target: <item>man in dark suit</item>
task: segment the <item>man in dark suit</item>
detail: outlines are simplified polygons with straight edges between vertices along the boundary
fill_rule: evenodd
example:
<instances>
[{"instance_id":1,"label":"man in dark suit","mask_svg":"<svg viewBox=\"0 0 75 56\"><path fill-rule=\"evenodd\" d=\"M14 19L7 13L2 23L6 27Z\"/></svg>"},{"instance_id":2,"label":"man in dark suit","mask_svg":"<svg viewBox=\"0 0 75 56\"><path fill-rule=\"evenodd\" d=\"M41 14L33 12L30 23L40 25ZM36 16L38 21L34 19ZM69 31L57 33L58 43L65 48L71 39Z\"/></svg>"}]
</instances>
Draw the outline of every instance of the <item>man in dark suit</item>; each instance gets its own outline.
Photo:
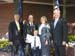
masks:
<instances>
[{"instance_id":1,"label":"man in dark suit","mask_svg":"<svg viewBox=\"0 0 75 56\"><path fill-rule=\"evenodd\" d=\"M9 32L9 44L12 45L13 45L13 50L14 54L11 56L17 56L15 55L20 56L18 55L23 56L25 55L24 52L24 44L23 31L22 27L24 26L19 22L19 20L20 16L17 14L15 14L14 17L14 21L12 21L9 25L9 30L8 28Z\"/></svg>"},{"instance_id":2,"label":"man in dark suit","mask_svg":"<svg viewBox=\"0 0 75 56\"><path fill-rule=\"evenodd\" d=\"M67 44L67 40L68 32L67 23L65 19L61 18L60 17L60 10L59 9L55 9L53 12L53 15L54 21L52 21L50 27L51 25L50 32L51 32L54 45L55 51L55 56L65 56L65 50L66 52L65 48L66 44Z\"/></svg>"},{"instance_id":3,"label":"man in dark suit","mask_svg":"<svg viewBox=\"0 0 75 56\"><path fill-rule=\"evenodd\" d=\"M24 36L25 38L27 34L33 35L33 31L35 30L36 26L34 23L34 20L33 15L29 15L28 17L28 21L25 25L24 23L24 29L23 27L24 33L23 32ZM31 49L30 43L26 43L26 56L30 56L31 52L30 54L30 47Z\"/></svg>"},{"instance_id":4,"label":"man in dark suit","mask_svg":"<svg viewBox=\"0 0 75 56\"><path fill-rule=\"evenodd\" d=\"M34 18L33 20L33 15L29 15L28 18L28 22L24 24L24 28L23 26L24 32L25 37L27 34L33 35L32 34L34 29L35 29Z\"/></svg>"}]
</instances>

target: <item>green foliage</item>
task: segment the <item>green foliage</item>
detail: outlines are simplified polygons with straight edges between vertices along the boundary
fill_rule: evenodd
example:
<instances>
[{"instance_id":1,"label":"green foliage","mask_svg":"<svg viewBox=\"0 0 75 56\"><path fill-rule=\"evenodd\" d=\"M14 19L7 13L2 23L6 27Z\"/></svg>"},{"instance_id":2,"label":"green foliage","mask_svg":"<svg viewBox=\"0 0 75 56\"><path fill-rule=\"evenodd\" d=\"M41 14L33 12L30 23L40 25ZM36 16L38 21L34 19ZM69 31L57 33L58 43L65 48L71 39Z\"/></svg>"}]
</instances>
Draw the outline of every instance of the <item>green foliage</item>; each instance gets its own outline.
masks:
<instances>
[{"instance_id":1,"label":"green foliage","mask_svg":"<svg viewBox=\"0 0 75 56\"><path fill-rule=\"evenodd\" d=\"M68 38L69 42L75 41L75 34L70 34L72 35L68 35Z\"/></svg>"},{"instance_id":2,"label":"green foliage","mask_svg":"<svg viewBox=\"0 0 75 56\"><path fill-rule=\"evenodd\" d=\"M8 41L0 41L0 48L3 48L8 46L8 44L9 46Z\"/></svg>"}]
</instances>

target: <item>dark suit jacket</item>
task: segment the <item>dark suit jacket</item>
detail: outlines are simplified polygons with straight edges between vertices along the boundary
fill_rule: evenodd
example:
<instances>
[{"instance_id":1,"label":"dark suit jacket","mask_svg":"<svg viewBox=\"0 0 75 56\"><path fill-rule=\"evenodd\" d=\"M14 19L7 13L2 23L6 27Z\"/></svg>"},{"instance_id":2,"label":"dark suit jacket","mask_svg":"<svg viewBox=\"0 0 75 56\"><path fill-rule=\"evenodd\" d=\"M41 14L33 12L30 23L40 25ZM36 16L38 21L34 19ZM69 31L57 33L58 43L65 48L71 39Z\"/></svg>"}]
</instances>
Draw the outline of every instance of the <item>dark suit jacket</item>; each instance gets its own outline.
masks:
<instances>
[{"instance_id":1,"label":"dark suit jacket","mask_svg":"<svg viewBox=\"0 0 75 56\"><path fill-rule=\"evenodd\" d=\"M8 28L9 32L9 41L13 42L13 44L18 45L19 44L23 44L24 43L23 32L23 28L22 30L23 26L20 22L19 25L20 23L20 31L18 31L15 21L11 22L9 25L9 30Z\"/></svg>"},{"instance_id":2,"label":"dark suit jacket","mask_svg":"<svg viewBox=\"0 0 75 56\"><path fill-rule=\"evenodd\" d=\"M57 23L55 29L54 26L54 21L52 21L50 27L51 25L50 31L52 35L53 40L55 45L60 46L62 45L62 41L66 41L67 43L68 30L67 23L65 19L60 18Z\"/></svg>"},{"instance_id":3,"label":"dark suit jacket","mask_svg":"<svg viewBox=\"0 0 75 56\"><path fill-rule=\"evenodd\" d=\"M37 26L38 25L34 24L32 26L28 23L26 23L26 25L25 23L23 27L24 33L23 33L25 37L27 35L25 34L29 34L33 35L33 30L37 28Z\"/></svg>"}]
</instances>

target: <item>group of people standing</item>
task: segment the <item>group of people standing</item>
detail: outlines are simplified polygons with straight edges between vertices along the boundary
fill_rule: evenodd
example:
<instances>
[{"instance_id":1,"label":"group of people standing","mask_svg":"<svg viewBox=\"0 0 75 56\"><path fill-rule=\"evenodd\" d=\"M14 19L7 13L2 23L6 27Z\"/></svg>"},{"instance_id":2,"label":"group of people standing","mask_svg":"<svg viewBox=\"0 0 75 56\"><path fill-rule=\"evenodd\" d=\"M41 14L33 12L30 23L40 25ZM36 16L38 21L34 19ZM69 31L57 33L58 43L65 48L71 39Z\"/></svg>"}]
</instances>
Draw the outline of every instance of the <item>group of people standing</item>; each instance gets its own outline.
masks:
<instances>
[{"instance_id":1,"label":"group of people standing","mask_svg":"<svg viewBox=\"0 0 75 56\"><path fill-rule=\"evenodd\" d=\"M12 22L10 22L9 27L9 44L12 45L13 45L12 51L12 53L13 51L12 56L51 56L50 53L51 40L52 40L55 51L54 52L55 56L66 56L66 51L65 47L66 47L68 41L67 37L68 33L67 23L66 20L60 17L60 10L56 9L53 11L53 21L50 23L47 22L47 18L46 16L42 16L40 19L40 23L42 24L35 24L34 21L33 15L29 15L28 18L28 22L24 23L20 22L19 21L20 16L17 14L14 15L14 21Z\"/></svg>"}]
</instances>

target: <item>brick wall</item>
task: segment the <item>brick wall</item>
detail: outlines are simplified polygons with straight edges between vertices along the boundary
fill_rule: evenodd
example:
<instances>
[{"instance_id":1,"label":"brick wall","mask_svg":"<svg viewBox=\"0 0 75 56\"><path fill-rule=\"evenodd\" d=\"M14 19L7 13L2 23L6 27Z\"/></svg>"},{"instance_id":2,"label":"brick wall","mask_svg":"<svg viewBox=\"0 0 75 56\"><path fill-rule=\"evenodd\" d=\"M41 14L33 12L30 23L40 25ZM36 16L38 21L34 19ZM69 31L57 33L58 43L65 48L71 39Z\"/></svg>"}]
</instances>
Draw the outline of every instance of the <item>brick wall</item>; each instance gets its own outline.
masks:
<instances>
[{"instance_id":1,"label":"brick wall","mask_svg":"<svg viewBox=\"0 0 75 56\"><path fill-rule=\"evenodd\" d=\"M9 22L13 19L14 9L14 5L12 4L0 4L0 37L4 35L7 31L8 30L8 26Z\"/></svg>"}]
</instances>

